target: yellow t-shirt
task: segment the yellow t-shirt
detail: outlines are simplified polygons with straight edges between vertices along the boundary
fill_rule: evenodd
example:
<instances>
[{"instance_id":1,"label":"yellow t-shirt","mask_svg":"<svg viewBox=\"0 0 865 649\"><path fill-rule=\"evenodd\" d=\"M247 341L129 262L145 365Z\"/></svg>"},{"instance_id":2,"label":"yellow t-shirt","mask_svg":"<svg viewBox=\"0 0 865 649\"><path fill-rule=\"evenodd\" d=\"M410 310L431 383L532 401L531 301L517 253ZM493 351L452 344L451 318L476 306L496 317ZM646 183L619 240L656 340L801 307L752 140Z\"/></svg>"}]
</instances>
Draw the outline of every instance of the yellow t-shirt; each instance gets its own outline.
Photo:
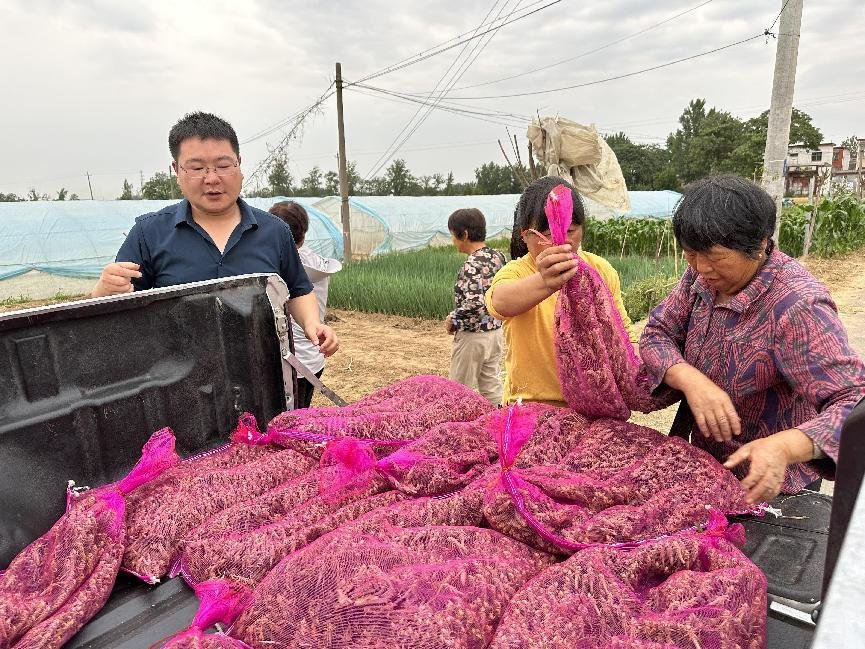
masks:
<instances>
[{"instance_id":1,"label":"yellow t-shirt","mask_svg":"<svg viewBox=\"0 0 865 649\"><path fill-rule=\"evenodd\" d=\"M502 316L492 307L492 297L497 285L504 282L527 278L538 272L533 258L528 254L506 264L495 276L485 295L485 306L495 318L502 320L507 349L505 365L506 373L503 391L503 404L511 404L521 398L525 401L539 401L561 406L565 405L557 374L553 340L555 307L558 296L558 291L522 314L508 318ZM624 307L618 273L608 261L597 255L580 250L578 255L597 271L610 289L614 302L632 339L632 323Z\"/></svg>"}]
</instances>

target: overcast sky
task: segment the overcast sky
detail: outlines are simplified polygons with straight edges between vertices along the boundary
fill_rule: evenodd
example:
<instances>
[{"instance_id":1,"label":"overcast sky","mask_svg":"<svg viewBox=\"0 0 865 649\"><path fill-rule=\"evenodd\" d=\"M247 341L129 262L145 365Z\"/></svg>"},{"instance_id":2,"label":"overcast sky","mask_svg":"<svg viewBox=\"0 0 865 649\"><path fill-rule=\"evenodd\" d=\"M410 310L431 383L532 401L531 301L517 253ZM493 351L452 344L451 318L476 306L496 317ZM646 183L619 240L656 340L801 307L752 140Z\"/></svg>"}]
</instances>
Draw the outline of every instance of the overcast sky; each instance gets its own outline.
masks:
<instances>
[{"instance_id":1,"label":"overcast sky","mask_svg":"<svg viewBox=\"0 0 865 649\"><path fill-rule=\"evenodd\" d=\"M31 187L52 195L62 186L84 198L90 196L85 172L90 171L96 199L116 198L126 177L136 185L171 162L166 142L168 129L184 112L201 109L217 113L232 122L242 142L313 103L332 84L335 62L341 60L345 79L356 80L477 27L488 14L515 17L545 3L511 0L460 0L242 1L4 0L0 5L0 85L2 92L0 191L26 194ZM557 114L610 131L623 130L639 142L662 143L690 98L705 97L708 103L746 119L768 108L776 42L766 38L644 74L587 87L539 95L476 100L471 97L517 94L590 82L673 61L758 34L768 27L781 9L782 0L713 0L663 25L562 65L493 84L475 85L515 75L600 48L705 2L701 0L612 0L599 2L562 1L498 30L450 91L451 102L487 114L497 110L518 115ZM796 85L796 105L810 114L826 139L838 142L851 134L865 135L865 60L862 56L865 3L861 0L805 0ZM503 162L496 140L506 135L505 126L435 109L397 152L416 175L453 171L459 181L473 178L473 169L488 160ZM414 113L417 106L348 89L345 94L347 155L366 176ZM291 171L297 178L317 163L325 171L336 167L337 138L335 100L332 96L305 123L302 138L290 145ZM457 58L473 51L457 48L367 83L403 93L430 91ZM247 177L285 133L279 130L242 146L243 169ZM512 129L524 141L525 126Z\"/></svg>"}]
</instances>

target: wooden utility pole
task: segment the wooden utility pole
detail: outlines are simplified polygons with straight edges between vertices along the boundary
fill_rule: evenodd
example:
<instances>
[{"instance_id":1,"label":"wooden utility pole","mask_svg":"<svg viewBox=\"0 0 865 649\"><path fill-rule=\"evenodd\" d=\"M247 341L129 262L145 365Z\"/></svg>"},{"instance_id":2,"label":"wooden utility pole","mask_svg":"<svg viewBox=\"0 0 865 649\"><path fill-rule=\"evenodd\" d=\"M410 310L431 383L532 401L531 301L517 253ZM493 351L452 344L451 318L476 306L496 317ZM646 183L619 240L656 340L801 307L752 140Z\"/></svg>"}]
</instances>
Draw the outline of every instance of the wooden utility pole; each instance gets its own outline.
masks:
<instances>
[{"instance_id":1,"label":"wooden utility pole","mask_svg":"<svg viewBox=\"0 0 865 649\"><path fill-rule=\"evenodd\" d=\"M88 181L88 185L89 187L91 200L94 200L94 198L89 170L86 174Z\"/></svg>"},{"instance_id":2,"label":"wooden utility pole","mask_svg":"<svg viewBox=\"0 0 865 649\"><path fill-rule=\"evenodd\" d=\"M769 116L762 179L762 186L776 202L776 220L774 238L778 240L780 225L781 206L785 190L784 166L788 151L799 40L803 4L803 0L781 0L782 8L778 30L772 94Z\"/></svg>"},{"instance_id":3,"label":"wooden utility pole","mask_svg":"<svg viewBox=\"0 0 865 649\"><path fill-rule=\"evenodd\" d=\"M335 80L338 124L339 168L339 176L341 203L340 208L344 249L343 263L350 264L352 252L350 228L349 197L347 174L347 162L346 158L342 93L343 85L341 71L341 65L338 61L335 65Z\"/></svg>"}]
</instances>

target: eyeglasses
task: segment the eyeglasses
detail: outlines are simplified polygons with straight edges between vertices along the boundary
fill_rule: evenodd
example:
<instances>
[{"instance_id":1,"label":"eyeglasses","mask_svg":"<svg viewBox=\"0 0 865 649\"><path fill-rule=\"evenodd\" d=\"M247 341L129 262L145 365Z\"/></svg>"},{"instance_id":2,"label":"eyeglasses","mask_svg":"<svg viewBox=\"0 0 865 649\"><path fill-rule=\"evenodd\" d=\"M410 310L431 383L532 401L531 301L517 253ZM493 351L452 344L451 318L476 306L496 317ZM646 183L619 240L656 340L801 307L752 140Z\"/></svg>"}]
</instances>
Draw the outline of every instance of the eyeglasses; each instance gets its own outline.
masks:
<instances>
[{"instance_id":1,"label":"eyeglasses","mask_svg":"<svg viewBox=\"0 0 865 649\"><path fill-rule=\"evenodd\" d=\"M529 228L524 231L535 234L538 238L541 244L547 246L552 246L553 242L547 236L536 230L532 228Z\"/></svg>"},{"instance_id":2,"label":"eyeglasses","mask_svg":"<svg viewBox=\"0 0 865 649\"><path fill-rule=\"evenodd\" d=\"M214 167L210 167L194 165L189 167L184 167L178 162L177 164L178 168L183 170L190 179L201 179L206 177L211 170L219 177L228 177L234 175L239 167L239 162L221 162Z\"/></svg>"}]
</instances>

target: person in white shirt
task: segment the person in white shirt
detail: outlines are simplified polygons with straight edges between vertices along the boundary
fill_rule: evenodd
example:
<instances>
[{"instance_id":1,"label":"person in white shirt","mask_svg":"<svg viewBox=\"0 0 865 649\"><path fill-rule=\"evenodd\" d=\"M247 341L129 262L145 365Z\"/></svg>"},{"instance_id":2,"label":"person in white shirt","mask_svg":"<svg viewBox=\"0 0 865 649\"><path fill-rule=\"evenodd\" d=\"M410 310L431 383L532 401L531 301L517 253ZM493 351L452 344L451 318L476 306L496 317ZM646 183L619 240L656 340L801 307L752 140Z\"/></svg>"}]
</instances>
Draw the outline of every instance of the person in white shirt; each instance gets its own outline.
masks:
<instances>
[{"instance_id":1,"label":"person in white shirt","mask_svg":"<svg viewBox=\"0 0 865 649\"><path fill-rule=\"evenodd\" d=\"M306 234L309 228L309 217L304 207L293 201L283 201L275 204L269 209L270 213L280 218L289 225L303 266L313 286L313 291L317 301L321 321L324 323L330 276L343 267L337 259L323 257L304 244ZM292 319L291 323L296 357L319 378L324 373L325 357L317 347L307 340L300 325ZM306 379L298 377L297 408L309 408L315 387Z\"/></svg>"}]
</instances>

